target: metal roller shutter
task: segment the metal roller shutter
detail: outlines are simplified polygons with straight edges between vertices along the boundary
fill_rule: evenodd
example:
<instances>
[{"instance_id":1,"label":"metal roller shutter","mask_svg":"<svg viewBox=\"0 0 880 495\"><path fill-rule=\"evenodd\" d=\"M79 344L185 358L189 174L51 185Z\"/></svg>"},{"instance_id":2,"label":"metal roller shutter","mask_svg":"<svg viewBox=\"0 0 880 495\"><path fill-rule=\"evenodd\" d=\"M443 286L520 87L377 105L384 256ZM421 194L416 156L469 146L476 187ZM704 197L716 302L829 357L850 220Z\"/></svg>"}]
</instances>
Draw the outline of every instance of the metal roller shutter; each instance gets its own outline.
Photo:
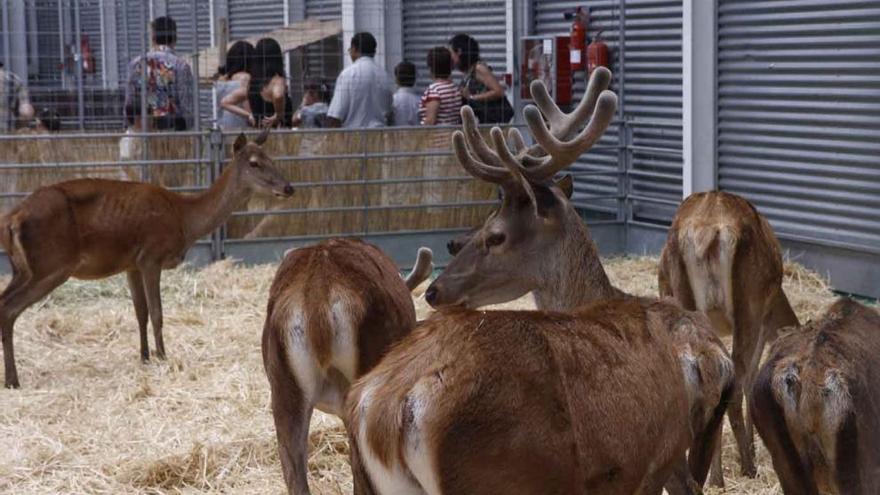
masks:
<instances>
[{"instance_id":1,"label":"metal roller shutter","mask_svg":"<svg viewBox=\"0 0 880 495\"><path fill-rule=\"evenodd\" d=\"M880 241L880 149L880 51L877 44L880 27L880 6L874 1L837 0L833 2L819 0L758 1L722 0L719 6L718 94L719 166L719 188L747 196L767 216L780 236L877 253Z\"/></svg>"},{"instance_id":2,"label":"metal roller shutter","mask_svg":"<svg viewBox=\"0 0 880 495\"><path fill-rule=\"evenodd\" d=\"M144 35L146 26L149 22L149 11L147 6L135 0L116 0L117 36L118 42L117 47L119 70L120 84L125 85L128 72L128 64L136 57L144 53ZM149 50L149 41L145 46ZM142 7L145 12L142 15Z\"/></svg>"},{"instance_id":3,"label":"metal roller shutter","mask_svg":"<svg viewBox=\"0 0 880 495\"><path fill-rule=\"evenodd\" d=\"M59 37L60 33L60 24L58 4L58 0L41 0L35 2L35 7L38 33L37 38L39 52L38 65L38 80L41 86L59 82L61 77L58 67L61 62Z\"/></svg>"},{"instance_id":4,"label":"metal roller shutter","mask_svg":"<svg viewBox=\"0 0 880 495\"><path fill-rule=\"evenodd\" d=\"M316 78L324 80L331 85L343 67L343 59L344 53L342 37L338 36L331 39L327 39L310 45L305 48L305 69L307 78ZM340 19L342 15L342 7L341 0L306 0L305 6L307 19L332 20Z\"/></svg>"},{"instance_id":5,"label":"metal roller shutter","mask_svg":"<svg viewBox=\"0 0 880 495\"><path fill-rule=\"evenodd\" d=\"M253 36L257 36L270 31L283 25L284 0L228 0L228 9L230 40L235 40Z\"/></svg>"},{"instance_id":6,"label":"metal roller shutter","mask_svg":"<svg viewBox=\"0 0 880 495\"><path fill-rule=\"evenodd\" d=\"M422 89L429 84L429 76L425 61L427 52L432 47L445 45L452 36L459 33L466 33L474 37L480 45L481 57L499 75L507 71L506 60L506 9L504 0L450 0L442 2L434 0L403 0L403 30L404 58L414 63L418 72L417 88Z\"/></svg>"},{"instance_id":7,"label":"metal roller shutter","mask_svg":"<svg viewBox=\"0 0 880 495\"><path fill-rule=\"evenodd\" d=\"M341 0L306 0L305 3L306 18L309 18L323 20L332 20L341 18L342 14L342 7Z\"/></svg>"},{"instance_id":8,"label":"metal roller shutter","mask_svg":"<svg viewBox=\"0 0 880 495\"><path fill-rule=\"evenodd\" d=\"M174 19L177 26L177 39L176 52L182 55L195 52L194 45L196 29L198 34L198 50L211 46L212 42L210 34L211 30L210 7L208 2L196 2L196 25L194 30L193 23L193 0L169 0L167 4L167 13Z\"/></svg>"},{"instance_id":9,"label":"metal roller shutter","mask_svg":"<svg viewBox=\"0 0 880 495\"><path fill-rule=\"evenodd\" d=\"M568 171L574 175L575 191L572 200L577 207L594 212L604 212L616 217L620 204L618 196L622 196L619 177L620 155L618 148L620 127L614 122L598 143L573 166ZM588 36L592 38L599 30L603 31L603 38L608 45L610 50L611 70L615 75L619 74L618 48L619 30L619 0L590 1L590 20ZM573 0L536 0L534 4L533 21L533 32L537 35L566 35L570 32L571 22L564 19L563 12L585 5L583 1ZM580 101L585 89L586 81L585 71L575 77L575 101ZM619 95L619 85L616 76L612 84L612 89Z\"/></svg>"},{"instance_id":10,"label":"metal roller shutter","mask_svg":"<svg viewBox=\"0 0 880 495\"><path fill-rule=\"evenodd\" d=\"M628 155L629 167L629 190L634 220L670 222L682 193L682 0L625 0L624 111L629 131Z\"/></svg>"}]
</instances>

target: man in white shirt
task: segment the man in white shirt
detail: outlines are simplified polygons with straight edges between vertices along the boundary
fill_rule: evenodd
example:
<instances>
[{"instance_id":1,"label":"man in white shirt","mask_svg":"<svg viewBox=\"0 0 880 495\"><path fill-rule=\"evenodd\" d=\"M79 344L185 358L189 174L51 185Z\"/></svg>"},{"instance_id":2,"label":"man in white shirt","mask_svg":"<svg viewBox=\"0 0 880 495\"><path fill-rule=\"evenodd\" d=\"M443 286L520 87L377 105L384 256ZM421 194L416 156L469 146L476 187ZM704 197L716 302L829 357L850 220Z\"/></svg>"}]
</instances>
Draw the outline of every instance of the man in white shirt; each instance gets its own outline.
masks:
<instances>
[{"instance_id":1,"label":"man in white shirt","mask_svg":"<svg viewBox=\"0 0 880 495\"><path fill-rule=\"evenodd\" d=\"M391 110L392 96L392 85L389 77L374 61L377 43L374 37L368 32L354 34L349 51L353 64L344 70L337 79L333 97L327 115L328 126L352 128L365 127L383 127Z\"/></svg>"}]
</instances>

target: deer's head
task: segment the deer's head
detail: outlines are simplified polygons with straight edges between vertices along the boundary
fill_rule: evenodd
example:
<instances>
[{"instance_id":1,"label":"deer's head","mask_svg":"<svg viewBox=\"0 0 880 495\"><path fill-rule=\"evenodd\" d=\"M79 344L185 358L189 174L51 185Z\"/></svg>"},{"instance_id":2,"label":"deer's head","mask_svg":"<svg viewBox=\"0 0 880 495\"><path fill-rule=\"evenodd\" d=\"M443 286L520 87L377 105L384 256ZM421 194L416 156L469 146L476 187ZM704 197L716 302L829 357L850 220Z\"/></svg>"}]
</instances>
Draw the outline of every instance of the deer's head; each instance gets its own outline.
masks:
<instances>
[{"instance_id":1,"label":"deer's head","mask_svg":"<svg viewBox=\"0 0 880 495\"><path fill-rule=\"evenodd\" d=\"M554 183L553 177L571 164L598 141L612 120L617 106L617 95L607 90L612 76L607 69L600 68L593 73L584 98L571 113L565 114L556 105L541 82L533 82L531 89L537 107L530 105L524 111L525 119L537 144L528 148L517 128L510 129L506 140L501 128L495 127L490 130L491 147L480 134L473 111L468 107L462 107L463 130L454 132L453 145L458 160L468 173L481 180L499 185L503 192L502 205L471 236L448 266L427 290L425 300L434 307L460 304L473 307L509 301L537 289L556 259L566 255L565 251L578 248L567 244L572 230L584 228L579 216L569 202L570 190L566 182Z\"/></svg>"},{"instance_id":2,"label":"deer's head","mask_svg":"<svg viewBox=\"0 0 880 495\"><path fill-rule=\"evenodd\" d=\"M238 169L241 182L253 191L278 197L291 197L295 191L293 185L288 182L262 147L268 137L268 127L253 141L249 143L243 132L238 136L233 145L233 166Z\"/></svg>"}]
</instances>

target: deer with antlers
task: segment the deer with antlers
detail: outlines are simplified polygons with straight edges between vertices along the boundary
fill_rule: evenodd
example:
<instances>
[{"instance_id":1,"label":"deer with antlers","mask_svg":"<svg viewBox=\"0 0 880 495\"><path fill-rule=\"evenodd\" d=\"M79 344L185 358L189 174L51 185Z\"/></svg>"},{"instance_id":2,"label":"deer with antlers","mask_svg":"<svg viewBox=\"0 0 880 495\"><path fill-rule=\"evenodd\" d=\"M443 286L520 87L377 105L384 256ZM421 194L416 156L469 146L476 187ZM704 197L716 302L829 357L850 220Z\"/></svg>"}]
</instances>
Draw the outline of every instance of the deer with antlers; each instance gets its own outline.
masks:
<instances>
[{"instance_id":1,"label":"deer with antlers","mask_svg":"<svg viewBox=\"0 0 880 495\"><path fill-rule=\"evenodd\" d=\"M263 363L271 388L271 402L284 478L291 494L309 494L307 476L308 428L314 407L328 413L341 415L344 399L350 384L372 368L393 344L399 341L415 327L416 316L410 291L432 274L431 250L420 248L415 267L405 281L400 279L396 265L375 246L356 240L332 239L316 245L288 252L278 269L270 293L262 340Z\"/></svg>"},{"instance_id":2,"label":"deer with antlers","mask_svg":"<svg viewBox=\"0 0 880 495\"><path fill-rule=\"evenodd\" d=\"M660 295L673 297L686 309L699 311L708 315L718 335L733 335L733 349L736 383L728 409L728 417L736 440L742 474L753 478L756 473L752 425L743 415L743 390L750 390L765 343L775 340L777 328L799 324L782 288L783 266L780 246L767 220L744 198L725 192L694 193L684 201L676 213L661 255L658 278ZM719 452L713 465L710 483L717 486L723 485Z\"/></svg>"},{"instance_id":3,"label":"deer with antlers","mask_svg":"<svg viewBox=\"0 0 880 495\"><path fill-rule=\"evenodd\" d=\"M99 279L126 272L139 326L141 359L148 360L147 319L152 321L157 358L165 358L160 283L162 270L176 267L194 243L218 227L255 192L286 196L293 195L293 186L283 178L261 146L269 135L265 132L250 144L243 133L235 140L231 163L213 185L201 194L181 195L150 184L98 179L79 179L39 188L0 219L0 241L9 256L14 277L0 296L0 319L5 369L5 386L12 389L20 387L13 350L13 329L15 321L23 311L72 277L83 279Z\"/></svg>"},{"instance_id":4,"label":"deer with antlers","mask_svg":"<svg viewBox=\"0 0 880 495\"><path fill-rule=\"evenodd\" d=\"M749 408L757 429L771 455L774 467L785 495L817 495L821 493L864 495L880 493L880 398L880 312L844 298L832 305L821 319L783 333L771 346L768 359L762 367L750 392Z\"/></svg>"},{"instance_id":5,"label":"deer with antlers","mask_svg":"<svg viewBox=\"0 0 880 495\"><path fill-rule=\"evenodd\" d=\"M733 384L732 364L705 315L685 311L670 302L630 297L610 284L587 228L562 191L551 181L554 175L571 164L599 139L615 113L616 96L607 89L611 73L601 68L594 73L584 99L571 114L561 113L540 83L533 84L532 93L539 108L527 107L525 116L538 145L527 148L518 130L510 130L511 151L498 127L491 130L492 148L482 139L470 108L462 108L463 130L452 138L458 160L472 176L502 186L503 204L471 238L426 292L426 300L435 308L455 305L474 307L504 302L533 291L539 310L572 312L556 336L555 313L532 317L527 314L468 313L439 319L434 331L419 332L428 349L439 345L432 341L454 333L465 342L453 346L460 362L454 373L413 360L420 351L405 351L415 338L407 339L351 392L349 402L355 461L379 493L393 493L388 478L413 477L430 494L438 482L445 492L503 493L503 481L456 490L444 487L443 480L468 474L431 468L446 461L465 468L456 458L478 454L456 442L463 451L436 448L457 440L445 435L442 424L460 424L465 410L491 411L496 406L527 432L501 428L497 435L474 441L474 445L491 444L489 456L498 456L490 471L510 460L515 473L503 470L520 493L582 493L589 484L589 493L658 493L671 473L677 473L669 487L676 493L692 493L703 482L719 437L725 398ZM615 380L628 380L630 376L643 376L627 392L652 404L658 390L672 401L682 397L686 405L682 418L691 452L687 462L682 451L672 449L681 422L668 416L670 438L650 438L651 445L666 445L678 460L666 465L667 456L635 444L614 446L592 440L593 429L605 428L610 435L627 436L621 429L644 431L646 419L613 392ZM517 434L554 435L538 426L542 421L570 425L577 430L565 460L530 470L515 463L517 452L504 453ZM534 404L536 417L498 404L519 402L528 387L518 369L527 351L518 347L525 338L536 353L566 370L563 379L557 370L535 369L548 391L537 400L566 406L554 417ZM667 381L658 383L629 368L627 376L595 382L588 375L594 359L625 363L638 358ZM466 374L514 380L510 385L491 382L501 390L497 398L464 404L463 392L474 402L481 397L463 381ZM470 332L494 329L498 357L491 359ZM647 335L659 353L649 358L629 346L634 335ZM616 421L567 395L575 389L599 402ZM556 355L548 333L578 350L579 359ZM634 466L633 471L604 471L599 458ZM571 480L574 475L578 483L559 490L545 489L549 480ZM604 324L615 320L614 333L625 341L608 340ZM411 442L425 442L418 453L408 449ZM650 469L639 469L650 456L656 456ZM675 357L673 368L664 356L667 350ZM400 439L400 448L379 438ZM675 415L670 410L660 408L650 413ZM402 407L397 416L388 416L389 408ZM409 430L418 426L420 437L411 437ZM474 458L474 464L486 473L485 464ZM588 345L580 341L588 336L596 340ZM610 320L600 317L604 313L618 315ZM614 397L618 400L605 404L603 397ZM521 331L507 332L505 324ZM519 326L517 317L530 322Z\"/></svg>"}]
</instances>

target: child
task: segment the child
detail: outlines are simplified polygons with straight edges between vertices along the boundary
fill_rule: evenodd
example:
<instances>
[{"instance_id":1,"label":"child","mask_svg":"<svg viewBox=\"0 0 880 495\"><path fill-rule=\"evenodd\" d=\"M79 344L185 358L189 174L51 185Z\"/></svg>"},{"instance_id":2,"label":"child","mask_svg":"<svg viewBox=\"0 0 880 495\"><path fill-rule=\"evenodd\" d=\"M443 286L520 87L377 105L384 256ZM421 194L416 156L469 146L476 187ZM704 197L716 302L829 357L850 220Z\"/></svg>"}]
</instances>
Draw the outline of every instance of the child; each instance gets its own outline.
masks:
<instances>
[{"instance_id":1,"label":"child","mask_svg":"<svg viewBox=\"0 0 880 495\"><path fill-rule=\"evenodd\" d=\"M293 127L308 128L315 128L324 127L324 119L328 111L327 98L327 92L326 84L311 81L304 84L304 92L300 108L294 113L292 121Z\"/></svg>"},{"instance_id":2,"label":"child","mask_svg":"<svg viewBox=\"0 0 880 495\"><path fill-rule=\"evenodd\" d=\"M403 61L396 66L394 70L395 77L398 89L393 96L391 125L398 126L415 126L419 125L419 118L418 114L420 97L413 88L416 80L416 68L414 64L407 61Z\"/></svg>"}]
</instances>

